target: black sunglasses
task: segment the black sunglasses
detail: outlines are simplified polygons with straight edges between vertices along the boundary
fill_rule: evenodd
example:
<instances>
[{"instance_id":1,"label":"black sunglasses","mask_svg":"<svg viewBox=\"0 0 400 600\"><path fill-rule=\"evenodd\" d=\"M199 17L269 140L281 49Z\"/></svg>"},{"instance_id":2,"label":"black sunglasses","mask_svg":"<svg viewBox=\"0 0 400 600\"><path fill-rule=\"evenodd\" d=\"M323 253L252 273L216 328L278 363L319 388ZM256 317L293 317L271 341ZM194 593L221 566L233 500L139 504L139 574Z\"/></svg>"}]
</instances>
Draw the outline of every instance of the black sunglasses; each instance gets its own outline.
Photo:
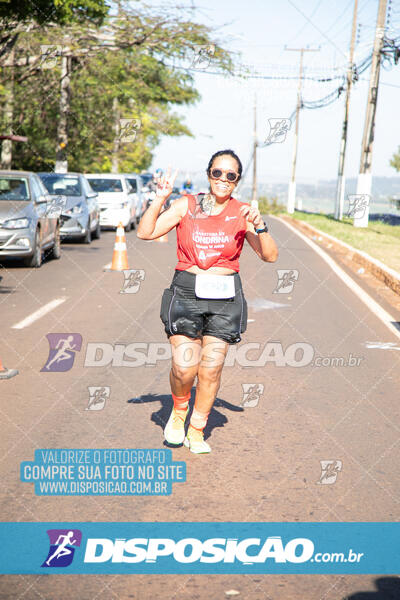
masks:
<instances>
[{"instance_id":1,"label":"black sunglasses","mask_svg":"<svg viewBox=\"0 0 400 600\"><path fill-rule=\"evenodd\" d=\"M233 171L227 170L229 171L218 169L219 168L215 168L210 171L210 174L211 178L215 179L219 179L222 175L224 172L226 175L226 177L228 181L233 183L234 182L239 178L239 174Z\"/></svg>"}]
</instances>

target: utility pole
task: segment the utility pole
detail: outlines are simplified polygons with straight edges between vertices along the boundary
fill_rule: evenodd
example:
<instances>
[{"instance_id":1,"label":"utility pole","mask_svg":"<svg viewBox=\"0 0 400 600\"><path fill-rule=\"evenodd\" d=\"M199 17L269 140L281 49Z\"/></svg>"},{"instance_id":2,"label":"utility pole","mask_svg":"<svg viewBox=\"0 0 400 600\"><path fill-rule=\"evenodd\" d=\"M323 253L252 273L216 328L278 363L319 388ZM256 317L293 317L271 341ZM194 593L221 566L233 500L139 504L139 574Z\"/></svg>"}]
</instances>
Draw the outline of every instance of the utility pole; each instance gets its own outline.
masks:
<instances>
[{"instance_id":1,"label":"utility pole","mask_svg":"<svg viewBox=\"0 0 400 600\"><path fill-rule=\"evenodd\" d=\"M57 126L57 146L56 153L55 172L60 173L66 173L68 170L68 162L66 149L68 142L68 118L70 110L70 83L71 65L72 57L68 53L68 49L64 47L63 50L61 60L61 79L60 83L61 87L60 100L59 106L60 110L59 118Z\"/></svg>"},{"instance_id":2,"label":"utility pole","mask_svg":"<svg viewBox=\"0 0 400 600\"><path fill-rule=\"evenodd\" d=\"M353 80L353 62L355 41L356 35L358 0L355 0L354 4L352 28L348 68L347 73L347 81L344 116L341 141L336 194L335 209L335 218L342 221L343 215L344 198L345 188L345 181L344 172L346 149L349 111L351 87Z\"/></svg>"},{"instance_id":3,"label":"utility pole","mask_svg":"<svg viewBox=\"0 0 400 600\"><path fill-rule=\"evenodd\" d=\"M112 162L111 173L119 173L119 162L120 140L120 114L118 98L114 96L112 107L112 112L114 135L113 145L112 152Z\"/></svg>"},{"instance_id":4,"label":"utility pole","mask_svg":"<svg viewBox=\"0 0 400 600\"><path fill-rule=\"evenodd\" d=\"M1 153L1 168L7 170L11 169L12 163L12 138L11 140L13 123L14 103L14 71L15 49L14 46L10 52L6 66L10 68L9 74L10 76L4 83L5 100L4 107L4 123L6 138L2 140Z\"/></svg>"},{"instance_id":5,"label":"utility pole","mask_svg":"<svg viewBox=\"0 0 400 600\"><path fill-rule=\"evenodd\" d=\"M379 0L372 61L367 105L361 153L360 167L357 184L357 196L360 196L360 204L363 199L366 208L361 213L359 217L354 217L353 225L356 227L367 227L369 216L369 199L371 191L372 177L372 154L374 135L375 118L378 92L381 57L381 51L383 46L385 26L385 20L387 0Z\"/></svg>"},{"instance_id":6,"label":"utility pole","mask_svg":"<svg viewBox=\"0 0 400 600\"><path fill-rule=\"evenodd\" d=\"M253 176L252 193L251 206L258 208L257 191L257 119L257 99L255 94L254 99L254 118L253 141Z\"/></svg>"},{"instance_id":7,"label":"utility pole","mask_svg":"<svg viewBox=\"0 0 400 600\"><path fill-rule=\"evenodd\" d=\"M296 173L297 153L298 143L299 121L299 114L301 107L301 94L303 70L303 60L304 52L316 52L320 50L318 49L299 48L297 49L285 48L285 50L290 51L300 52L300 60L299 77L297 97L296 114L295 134L292 161L292 171L291 180L289 184L287 211L290 213L294 213L296 193L296 179L295 181Z\"/></svg>"}]
</instances>

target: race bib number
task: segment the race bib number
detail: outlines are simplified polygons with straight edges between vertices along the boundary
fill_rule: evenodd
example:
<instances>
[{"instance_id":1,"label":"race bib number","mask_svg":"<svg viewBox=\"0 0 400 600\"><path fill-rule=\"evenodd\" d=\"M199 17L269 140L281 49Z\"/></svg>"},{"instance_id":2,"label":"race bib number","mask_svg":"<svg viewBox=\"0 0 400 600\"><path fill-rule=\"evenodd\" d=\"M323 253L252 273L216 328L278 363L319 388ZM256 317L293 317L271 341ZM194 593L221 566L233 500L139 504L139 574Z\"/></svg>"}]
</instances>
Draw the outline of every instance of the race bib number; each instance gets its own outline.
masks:
<instances>
[{"instance_id":1,"label":"race bib number","mask_svg":"<svg viewBox=\"0 0 400 600\"><path fill-rule=\"evenodd\" d=\"M232 276L199 274L196 275L195 288L196 297L208 299L222 299L233 298L235 295L235 286L234 279Z\"/></svg>"}]
</instances>

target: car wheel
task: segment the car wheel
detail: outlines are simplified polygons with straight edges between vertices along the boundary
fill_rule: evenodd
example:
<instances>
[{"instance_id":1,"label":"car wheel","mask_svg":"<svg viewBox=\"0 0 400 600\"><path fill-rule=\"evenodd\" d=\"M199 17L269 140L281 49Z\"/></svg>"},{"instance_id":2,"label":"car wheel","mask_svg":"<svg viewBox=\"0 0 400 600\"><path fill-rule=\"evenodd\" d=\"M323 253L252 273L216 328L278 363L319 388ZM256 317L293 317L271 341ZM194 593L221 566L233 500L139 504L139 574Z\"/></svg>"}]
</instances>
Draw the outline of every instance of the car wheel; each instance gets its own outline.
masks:
<instances>
[{"instance_id":1,"label":"car wheel","mask_svg":"<svg viewBox=\"0 0 400 600\"><path fill-rule=\"evenodd\" d=\"M90 244L92 240L91 229L90 220L89 218L86 229L86 234L83 236L82 241L85 244Z\"/></svg>"},{"instance_id":2,"label":"car wheel","mask_svg":"<svg viewBox=\"0 0 400 600\"><path fill-rule=\"evenodd\" d=\"M99 239L101 235L101 231L100 220L98 219L96 228L92 235L93 239Z\"/></svg>"},{"instance_id":3,"label":"car wheel","mask_svg":"<svg viewBox=\"0 0 400 600\"><path fill-rule=\"evenodd\" d=\"M24 262L27 267L40 268L42 263L42 250L41 246L40 233L39 229L37 229L35 234L35 238L32 257L31 256L24 260Z\"/></svg>"},{"instance_id":4,"label":"car wheel","mask_svg":"<svg viewBox=\"0 0 400 600\"><path fill-rule=\"evenodd\" d=\"M131 222L131 229L134 230L136 229L136 217L134 217Z\"/></svg>"},{"instance_id":5,"label":"car wheel","mask_svg":"<svg viewBox=\"0 0 400 600\"><path fill-rule=\"evenodd\" d=\"M60 259L61 255L61 245L60 230L60 226L58 225L55 232L55 236L54 245L51 251L51 255L53 259Z\"/></svg>"},{"instance_id":6,"label":"car wheel","mask_svg":"<svg viewBox=\"0 0 400 600\"><path fill-rule=\"evenodd\" d=\"M129 232L131 230L132 226L132 224L130 220L127 225L124 228L125 232Z\"/></svg>"}]
</instances>

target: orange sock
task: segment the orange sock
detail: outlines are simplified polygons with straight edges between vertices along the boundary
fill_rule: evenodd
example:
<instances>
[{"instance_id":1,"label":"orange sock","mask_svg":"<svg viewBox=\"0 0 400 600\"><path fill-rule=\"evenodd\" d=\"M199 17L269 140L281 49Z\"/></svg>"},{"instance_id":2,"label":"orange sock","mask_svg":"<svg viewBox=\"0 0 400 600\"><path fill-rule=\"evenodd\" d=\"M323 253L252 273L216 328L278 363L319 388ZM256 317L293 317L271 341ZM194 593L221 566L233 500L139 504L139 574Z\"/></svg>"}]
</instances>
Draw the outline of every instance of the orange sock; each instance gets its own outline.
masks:
<instances>
[{"instance_id":1,"label":"orange sock","mask_svg":"<svg viewBox=\"0 0 400 600\"><path fill-rule=\"evenodd\" d=\"M196 429L202 431L206 425L209 414L210 411L206 412L199 411L198 409L194 408L191 417L190 422L190 426L191 426Z\"/></svg>"},{"instance_id":2,"label":"orange sock","mask_svg":"<svg viewBox=\"0 0 400 600\"><path fill-rule=\"evenodd\" d=\"M183 397L175 396L172 392L172 396L174 405L174 409L177 411L186 411L189 402L190 396L190 392Z\"/></svg>"}]
</instances>

